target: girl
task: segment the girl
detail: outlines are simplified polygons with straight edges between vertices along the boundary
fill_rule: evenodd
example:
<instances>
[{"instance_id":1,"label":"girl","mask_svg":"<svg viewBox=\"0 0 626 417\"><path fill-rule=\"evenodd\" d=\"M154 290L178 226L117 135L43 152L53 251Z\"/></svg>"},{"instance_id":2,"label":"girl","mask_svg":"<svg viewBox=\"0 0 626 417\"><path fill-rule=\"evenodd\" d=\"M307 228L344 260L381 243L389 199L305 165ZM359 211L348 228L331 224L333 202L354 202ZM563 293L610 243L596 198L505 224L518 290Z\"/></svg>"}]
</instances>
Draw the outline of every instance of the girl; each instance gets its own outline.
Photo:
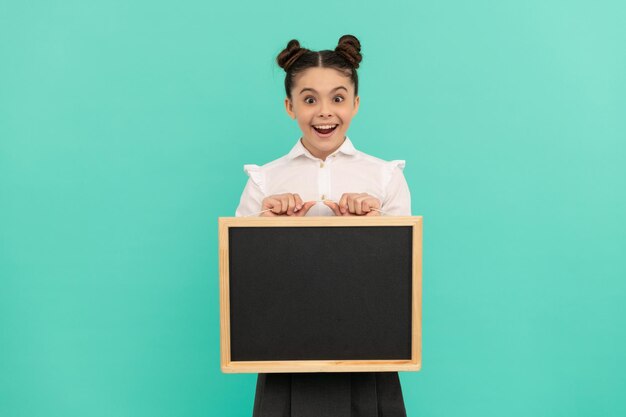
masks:
<instances>
[{"instance_id":1,"label":"girl","mask_svg":"<svg viewBox=\"0 0 626 417\"><path fill-rule=\"evenodd\" d=\"M409 190L402 172L404 161L384 161L356 150L346 134L352 119L357 113L359 105L357 69L362 58L358 39L350 34L340 37L336 50L313 51L300 47L298 40L291 40L277 58L278 65L285 70L286 110L290 117L296 120L302 132L302 136L288 154L263 166L245 165L244 169L249 177L236 212L236 216L322 216L333 215L342 216L411 215ZM398 372L387 373L267 374L259 374L254 409L254 417L361 416L406 416Z\"/></svg>"}]
</instances>

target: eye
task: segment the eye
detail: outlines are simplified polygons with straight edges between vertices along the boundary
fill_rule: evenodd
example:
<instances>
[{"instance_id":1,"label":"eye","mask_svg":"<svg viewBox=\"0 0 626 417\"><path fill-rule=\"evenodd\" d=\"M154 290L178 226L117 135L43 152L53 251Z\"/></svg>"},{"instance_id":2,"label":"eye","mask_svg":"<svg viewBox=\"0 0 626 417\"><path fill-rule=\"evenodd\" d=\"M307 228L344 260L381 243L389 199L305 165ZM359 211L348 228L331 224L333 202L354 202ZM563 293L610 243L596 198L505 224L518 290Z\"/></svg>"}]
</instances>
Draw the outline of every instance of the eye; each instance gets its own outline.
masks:
<instances>
[{"instance_id":1,"label":"eye","mask_svg":"<svg viewBox=\"0 0 626 417\"><path fill-rule=\"evenodd\" d=\"M305 104L306 103L309 104L313 104L315 102L315 98L314 98L310 96L309 96L304 99Z\"/></svg>"},{"instance_id":2,"label":"eye","mask_svg":"<svg viewBox=\"0 0 626 417\"><path fill-rule=\"evenodd\" d=\"M337 96L335 96L335 102L339 103L344 101L344 100L343 96L339 95Z\"/></svg>"}]
</instances>

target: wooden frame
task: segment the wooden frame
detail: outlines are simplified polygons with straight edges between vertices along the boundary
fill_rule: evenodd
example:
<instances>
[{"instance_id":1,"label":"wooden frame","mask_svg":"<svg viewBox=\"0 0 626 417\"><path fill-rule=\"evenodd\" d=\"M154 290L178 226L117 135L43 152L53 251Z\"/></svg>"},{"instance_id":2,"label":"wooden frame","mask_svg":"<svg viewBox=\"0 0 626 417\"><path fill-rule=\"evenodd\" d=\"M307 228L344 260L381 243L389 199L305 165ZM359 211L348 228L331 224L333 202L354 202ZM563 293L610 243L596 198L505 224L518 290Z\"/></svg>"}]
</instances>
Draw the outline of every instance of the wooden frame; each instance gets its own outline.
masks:
<instances>
[{"instance_id":1,"label":"wooden frame","mask_svg":"<svg viewBox=\"0 0 626 417\"><path fill-rule=\"evenodd\" d=\"M361 216L347 217L327 217L219 217L219 256L220 278L220 324L221 346L221 368L224 373L272 373L295 372L369 372L418 371L421 367L421 304L422 282L422 216L394 216L366 217ZM413 227L412 270L412 315L411 360L312 360L290 361L232 361L230 353L230 303L229 280L229 227L315 227L372 226L409 226Z\"/></svg>"}]
</instances>

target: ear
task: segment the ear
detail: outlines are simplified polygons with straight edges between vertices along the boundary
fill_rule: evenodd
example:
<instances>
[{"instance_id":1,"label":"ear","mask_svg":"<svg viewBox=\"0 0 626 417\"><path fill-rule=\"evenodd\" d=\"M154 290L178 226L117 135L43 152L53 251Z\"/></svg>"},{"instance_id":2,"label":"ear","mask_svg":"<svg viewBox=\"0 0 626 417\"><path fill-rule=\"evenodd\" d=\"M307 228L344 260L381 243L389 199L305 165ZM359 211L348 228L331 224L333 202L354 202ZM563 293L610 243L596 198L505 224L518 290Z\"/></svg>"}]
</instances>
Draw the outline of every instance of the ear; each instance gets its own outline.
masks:
<instances>
[{"instance_id":1,"label":"ear","mask_svg":"<svg viewBox=\"0 0 626 417\"><path fill-rule=\"evenodd\" d=\"M354 100L354 108L352 112L352 116L354 117L357 113L359 108L360 102L360 97L358 96L356 96Z\"/></svg>"},{"instance_id":2,"label":"ear","mask_svg":"<svg viewBox=\"0 0 626 417\"><path fill-rule=\"evenodd\" d=\"M285 107L288 114L292 119L295 119L296 117L295 113L293 109L293 104L291 100L287 97L285 99Z\"/></svg>"}]
</instances>

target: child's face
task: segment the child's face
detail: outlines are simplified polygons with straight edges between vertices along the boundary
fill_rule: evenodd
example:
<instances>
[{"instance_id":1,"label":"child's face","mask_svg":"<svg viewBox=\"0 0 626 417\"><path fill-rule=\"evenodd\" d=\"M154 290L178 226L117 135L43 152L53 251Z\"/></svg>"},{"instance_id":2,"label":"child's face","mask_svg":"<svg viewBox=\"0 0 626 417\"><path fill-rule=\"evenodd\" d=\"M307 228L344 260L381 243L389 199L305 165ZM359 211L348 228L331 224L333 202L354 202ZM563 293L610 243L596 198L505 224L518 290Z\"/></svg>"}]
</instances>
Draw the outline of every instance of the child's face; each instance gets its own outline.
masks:
<instances>
[{"instance_id":1,"label":"child's face","mask_svg":"<svg viewBox=\"0 0 626 417\"><path fill-rule=\"evenodd\" d=\"M285 102L286 109L291 118L296 119L303 134L302 139L303 144L314 156L324 160L342 145L352 118L357 113L359 105L359 97L354 95L354 86L351 79L337 70L330 68L313 67L306 70L297 76L291 92L292 100L286 97ZM318 128L336 126L332 131Z\"/></svg>"}]
</instances>

